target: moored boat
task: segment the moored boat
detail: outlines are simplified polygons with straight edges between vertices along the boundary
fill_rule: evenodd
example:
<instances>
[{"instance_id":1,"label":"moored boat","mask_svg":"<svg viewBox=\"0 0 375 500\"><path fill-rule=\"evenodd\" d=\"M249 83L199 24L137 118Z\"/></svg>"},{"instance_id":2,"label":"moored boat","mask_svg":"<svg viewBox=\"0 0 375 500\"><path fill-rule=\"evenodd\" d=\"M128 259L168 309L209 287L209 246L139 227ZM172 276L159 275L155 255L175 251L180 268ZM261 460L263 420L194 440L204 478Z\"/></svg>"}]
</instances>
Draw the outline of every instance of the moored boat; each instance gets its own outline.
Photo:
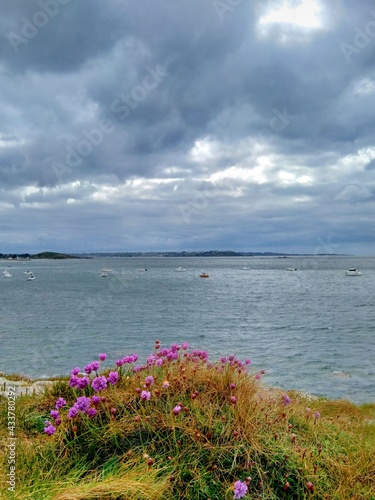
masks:
<instances>
[{"instance_id":1,"label":"moored boat","mask_svg":"<svg viewBox=\"0 0 375 500\"><path fill-rule=\"evenodd\" d=\"M359 271L355 268L351 268L347 270L346 273L347 276L361 276L362 274L363 273Z\"/></svg>"},{"instance_id":2,"label":"moored boat","mask_svg":"<svg viewBox=\"0 0 375 500\"><path fill-rule=\"evenodd\" d=\"M204 273L200 273L199 277L204 278L209 278L209 274L202 272Z\"/></svg>"}]
</instances>

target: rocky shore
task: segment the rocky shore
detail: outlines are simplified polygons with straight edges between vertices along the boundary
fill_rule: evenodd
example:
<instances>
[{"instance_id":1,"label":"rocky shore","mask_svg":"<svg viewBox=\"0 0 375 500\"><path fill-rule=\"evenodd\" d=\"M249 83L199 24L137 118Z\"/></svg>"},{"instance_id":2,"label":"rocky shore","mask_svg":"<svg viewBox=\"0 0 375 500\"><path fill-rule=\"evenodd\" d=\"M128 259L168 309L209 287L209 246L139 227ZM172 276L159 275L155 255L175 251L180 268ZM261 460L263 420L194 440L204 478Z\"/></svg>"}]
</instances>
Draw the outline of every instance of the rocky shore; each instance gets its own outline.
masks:
<instances>
[{"instance_id":1,"label":"rocky shore","mask_svg":"<svg viewBox=\"0 0 375 500\"><path fill-rule=\"evenodd\" d=\"M16 396L37 394L41 392L48 386L52 385L54 381L48 380L38 380L34 381L30 380L20 380L14 381L7 378L3 376L0 376L0 396L6 396L10 388L13 390Z\"/></svg>"}]
</instances>

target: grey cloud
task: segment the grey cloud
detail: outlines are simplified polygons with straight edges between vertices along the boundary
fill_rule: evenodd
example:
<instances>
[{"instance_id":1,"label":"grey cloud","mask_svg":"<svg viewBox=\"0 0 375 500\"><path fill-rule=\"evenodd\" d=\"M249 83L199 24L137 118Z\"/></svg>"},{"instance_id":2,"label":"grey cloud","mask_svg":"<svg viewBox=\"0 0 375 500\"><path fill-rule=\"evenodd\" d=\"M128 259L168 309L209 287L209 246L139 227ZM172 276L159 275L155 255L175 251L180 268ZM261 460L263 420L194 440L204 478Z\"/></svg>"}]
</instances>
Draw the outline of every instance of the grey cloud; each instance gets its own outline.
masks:
<instances>
[{"instance_id":1,"label":"grey cloud","mask_svg":"<svg viewBox=\"0 0 375 500\"><path fill-rule=\"evenodd\" d=\"M365 170L370 171L375 170L375 159L372 160L365 166Z\"/></svg>"},{"instance_id":2,"label":"grey cloud","mask_svg":"<svg viewBox=\"0 0 375 500\"><path fill-rule=\"evenodd\" d=\"M365 220L372 210L375 182L372 178L375 123L372 111L375 92L373 37L359 49L355 34L366 29L374 9L373 1L321 0L325 18L322 28L308 30L276 24L262 36L257 28L259 17L269 8L276 8L281 2L242 2L220 16L211 0L172 1L88 0L1 1L0 88L0 183L5 221L0 226L0 238L25 249L24 228L35 226L29 245L43 250L54 241L60 249L88 248L121 250L126 246L135 249L212 247L263 248L314 247L317 239L345 227L347 218ZM351 44L355 49L348 63L341 44ZM357 241L368 241L361 235L371 222L362 222ZM95 233L98 223L107 226L102 238ZM348 247L355 239L355 232L348 234ZM118 237L125 230L129 238Z\"/></svg>"}]
</instances>

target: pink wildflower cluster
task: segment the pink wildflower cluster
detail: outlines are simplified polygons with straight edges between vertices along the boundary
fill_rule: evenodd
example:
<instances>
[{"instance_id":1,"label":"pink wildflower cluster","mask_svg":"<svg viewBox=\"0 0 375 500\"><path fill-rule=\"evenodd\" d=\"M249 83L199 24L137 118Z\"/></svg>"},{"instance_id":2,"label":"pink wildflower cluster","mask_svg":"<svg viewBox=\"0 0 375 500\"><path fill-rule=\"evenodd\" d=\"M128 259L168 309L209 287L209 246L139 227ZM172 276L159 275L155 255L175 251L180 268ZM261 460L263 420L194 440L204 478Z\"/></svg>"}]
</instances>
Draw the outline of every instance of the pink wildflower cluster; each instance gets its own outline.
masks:
<instances>
[{"instance_id":1,"label":"pink wildflower cluster","mask_svg":"<svg viewBox=\"0 0 375 500\"><path fill-rule=\"evenodd\" d=\"M90 405L95 404L94 400L95 396L91 398L84 396L82 396L77 398L73 406L69 408L66 416L71 419L75 418L79 413L83 413L88 415L89 417L93 417L97 414L97 410ZM56 402L55 406L57 410L51 410L50 413L51 418L54 420L54 426L50 421L46 420L44 431L47 435L51 435L55 433L57 428L61 423L61 418L59 410L66 406L66 402L63 398L59 398Z\"/></svg>"},{"instance_id":2,"label":"pink wildflower cluster","mask_svg":"<svg viewBox=\"0 0 375 500\"><path fill-rule=\"evenodd\" d=\"M84 366L84 370L86 375L82 376L79 376L81 373L80 367L76 367L71 370L71 376L69 382L69 386L72 388L76 388L79 390L83 390L91 384L95 390L103 390L106 386L106 380L105 383L102 377L95 377L91 383L90 377L85 376L91 374L93 372L97 373L100 367L100 363L106 359L107 355L105 353L101 353L97 356L99 357L99 361L95 360Z\"/></svg>"},{"instance_id":3,"label":"pink wildflower cluster","mask_svg":"<svg viewBox=\"0 0 375 500\"><path fill-rule=\"evenodd\" d=\"M161 366L168 362L174 361L178 359L180 354L179 354L181 350L186 351L190 346L184 341L181 345L176 343L172 344L169 348L161 348L159 341L157 341L155 348L157 352L150 355L146 360L147 366Z\"/></svg>"},{"instance_id":4,"label":"pink wildflower cluster","mask_svg":"<svg viewBox=\"0 0 375 500\"><path fill-rule=\"evenodd\" d=\"M196 362L200 360L204 361L202 362L207 362L208 360L208 352L204 350L193 350L190 355L189 358Z\"/></svg>"},{"instance_id":5,"label":"pink wildflower cluster","mask_svg":"<svg viewBox=\"0 0 375 500\"><path fill-rule=\"evenodd\" d=\"M64 398L59 398L56 402L55 409L51 410L50 415L54 422L46 421L44 432L49 435L53 434L61 423L61 410L66 410L66 418L73 419L82 414L92 418L96 416L99 410L98 405L105 402L107 398L98 394L103 392L111 385L116 385L122 372L121 366L134 363L139 359L137 354L128 355L116 361L117 371L112 371L106 376L99 373L101 362L105 361L107 356L104 352L98 355L99 361L93 360L85 366L83 371L78 367L72 368L69 383L69 387L82 391L84 395L77 397L73 405L69 409ZM154 351L147 359L145 365L136 365L131 369L135 373L152 369L181 359L182 352L185 360L196 363L200 362L205 363L207 367L212 366L208 361L208 351L195 349L188 353L189 345L185 342L180 344L174 343L168 348L161 348L160 341L156 341ZM143 384L136 388L136 392L142 401L149 401L155 395L159 394L161 389L167 390L170 385L169 380L164 380L159 387L154 388L156 381L154 375L148 374L144 379ZM236 369L241 369L252 362L248 359L244 362L240 361L233 355L221 359L222 364L227 363ZM179 402L172 410L173 415L178 415L183 408ZM232 393L230 401L234 406L237 402L237 398ZM237 386L233 383L229 383L229 391L234 391ZM197 397L198 392L196 390L191 396L193 400ZM115 413L116 409L111 409L111 419ZM189 411L185 407L183 411Z\"/></svg>"},{"instance_id":6,"label":"pink wildflower cluster","mask_svg":"<svg viewBox=\"0 0 375 500\"><path fill-rule=\"evenodd\" d=\"M99 354L99 361L93 361L84 367L84 375L78 366L71 370L71 375L69 381L69 386L82 391L91 386L94 391L99 392L103 391L107 388L108 384L115 385L119 379L119 374L113 371L106 377L97 373L100 367L100 363L105 360L107 356L105 353ZM105 397L101 397L94 395L92 397L82 396L78 397L72 407L68 408L66 418L73 419L80 413L85 414L91 418L96 416L98 410L93 406L97 406L100 402L105 400ZM60 397L56 402L54 410L51 410L50 415L54 422L53 426L50 421L46 421L44 431L46 434L51 435L56 432L56 427L61 424L61 417L60 412L67 404L65 400ZM89 376L93 371L97 376L91 379Z\"/></svg>"},{"instance_id":7,"label":"pink wildflower cluster","mask_svg":"<svg viewBox=\"0 0 375 500\"><path fill-rule=\"evenodd\" d=\"M84 367L84 371L88 374L89 374L93 371L97 372L98 371L100 366L100 362L98 361L93 361Z\"/></svg>"},{"instance_id":8,"label":"pink wildflower cluster","mask_svg":"<svg viewBox=\"0 0 375 500\"><path fill-rule=\"evenodd\" d=\"M251 360L247 358L244 362L237 359L235 355L230 355L227 357L223 357L221 358L221 362L223 365L228 363L231 366L241 369L251 364Z\"/></svg>"},{"instance_id":9,"label":"pink wildflower cluster","mask_svg":"<svg viewBox=\"0 0 375 500\"><path fill-rule=\"evenodd\" d=\"M136 362L138 359L138 355L136 354L130 354L132 355L124 356L122 359L116 360L116 364L119 368L120 367L126 364L130 364Z\"/></svg>"}]
</instances>

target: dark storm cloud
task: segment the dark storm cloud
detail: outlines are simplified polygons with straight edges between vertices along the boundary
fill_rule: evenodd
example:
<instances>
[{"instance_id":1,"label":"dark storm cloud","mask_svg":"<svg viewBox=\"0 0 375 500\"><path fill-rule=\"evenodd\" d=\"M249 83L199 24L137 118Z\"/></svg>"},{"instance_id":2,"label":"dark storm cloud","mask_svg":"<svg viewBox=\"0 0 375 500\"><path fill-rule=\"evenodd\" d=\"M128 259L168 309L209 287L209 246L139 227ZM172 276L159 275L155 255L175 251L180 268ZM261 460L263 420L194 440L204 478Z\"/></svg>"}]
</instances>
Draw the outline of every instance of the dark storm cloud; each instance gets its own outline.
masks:
<instances>
[{"instance_id":1,"label":"dark storm cloud","mask_svg":"<svg viewBox=\"0 0 375 500\"><path fill-rule=\"evenodd\" d=\"M0 239L25 247L29 236L34 247L48 245L69 250L69 245L99 249L147 248L248 247L263 249L279 247L315 248L317 239L341 232L350 218L355 228L355 216L361 221L360 231L362 235L373 211L375 186L372 174L375 157L373 108L375 93L375 7L372 1L320 0L235 2L228 0L145 0L139 3L134 0L16 0L1 2L0 43L0 214L14 225L0 223ZM301 27L296 19L289 23L261 23L272 10L280 17L283 4L296 8L303 3L307 9L302 21L309 20L308 7L320 7L319 24ZM25 227L37 219L37 235L25 236ZM98 224L108 228L104 238L95 235ZM348 232L347 248L355 244L355 230Z\"/></svg>"}]
</instances>

